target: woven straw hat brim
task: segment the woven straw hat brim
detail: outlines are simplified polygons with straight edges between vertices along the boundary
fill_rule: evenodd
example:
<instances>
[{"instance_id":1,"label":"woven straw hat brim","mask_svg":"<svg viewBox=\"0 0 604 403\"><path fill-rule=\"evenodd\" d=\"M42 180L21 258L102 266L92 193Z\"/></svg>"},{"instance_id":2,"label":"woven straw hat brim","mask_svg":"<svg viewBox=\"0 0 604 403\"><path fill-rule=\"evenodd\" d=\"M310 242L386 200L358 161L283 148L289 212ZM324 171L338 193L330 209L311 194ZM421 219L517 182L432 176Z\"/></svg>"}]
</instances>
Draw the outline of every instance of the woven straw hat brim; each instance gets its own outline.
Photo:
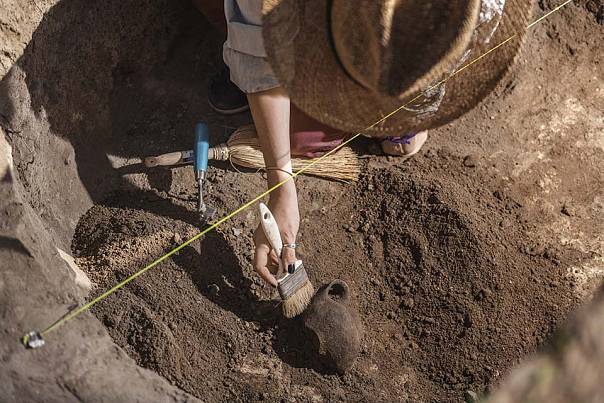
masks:
<instances>
[{"instance_id":1,"label":"woven straw hat brim","mask_svg":"<svg viewBox=\"0 0 604 403\"><path fill-rule=\"evenodd\" d=\"M514 62L521 46L531 14L531 0L507 0L499 26L489 43L474 47L470 60L486 52L491 48L515 34L515 38L447 82L444 97L437 111L433 113L423 114L402 110L370 130L363 130L409 100L377 94L360 85L349 76L337 59L330 40L328 7L330 0L265 0L263 6L263 33L267 57L274 72L294 103L305 113L327 125L343 131L354 133L361 131L374 136L388 135L434 128L450 122L476 106L496 85L505 75Z\"/></svg>"}]
</instances>

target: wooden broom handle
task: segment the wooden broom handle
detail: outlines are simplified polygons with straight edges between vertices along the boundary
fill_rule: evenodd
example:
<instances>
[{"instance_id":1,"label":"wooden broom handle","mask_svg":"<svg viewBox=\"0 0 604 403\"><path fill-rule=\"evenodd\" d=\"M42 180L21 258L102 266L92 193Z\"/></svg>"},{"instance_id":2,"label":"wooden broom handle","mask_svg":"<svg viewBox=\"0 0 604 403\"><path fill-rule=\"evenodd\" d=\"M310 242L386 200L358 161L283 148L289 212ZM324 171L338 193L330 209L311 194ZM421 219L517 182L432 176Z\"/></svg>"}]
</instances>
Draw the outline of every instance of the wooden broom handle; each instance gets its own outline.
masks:
<instances>
[{"instance_id":1,"label":"wooden broom handle","mask_svg":"<svg viewBox=\"0 0 604 403\"><path fill-rule=\"evenodd\" d=\"M193 153L192 149L187 151L180 151L163 154L155 156L146 157L143 162L145 166L149 168L159 166L171 166L193 163ZM227 145L223 143L208 149L208 160L215 160L224 161L229 159L230 153Z\"/></svg>"},{"instance_id":2,"label":"wooden broom handle","mask_svg":"<svg viewBox=\"0 0 604 403\"><path fill-rule=\"evenodd\" d=\"M167 166L177 165L186 163L184 158L187 151L182 152L178 151L164 154L156 156L151 156L144 159L144 164L146 167Z\"/></svg>"}]
</instances>

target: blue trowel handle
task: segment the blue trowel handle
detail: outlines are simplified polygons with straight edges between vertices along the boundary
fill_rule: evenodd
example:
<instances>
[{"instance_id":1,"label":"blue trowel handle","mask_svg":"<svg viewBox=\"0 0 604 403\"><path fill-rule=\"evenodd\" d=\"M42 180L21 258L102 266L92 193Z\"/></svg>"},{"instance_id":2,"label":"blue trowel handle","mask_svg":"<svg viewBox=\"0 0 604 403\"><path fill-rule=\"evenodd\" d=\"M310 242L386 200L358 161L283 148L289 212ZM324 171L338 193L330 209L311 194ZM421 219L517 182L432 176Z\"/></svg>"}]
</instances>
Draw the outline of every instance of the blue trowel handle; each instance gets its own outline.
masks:
<instances>
[{"instance_id":1,"label":"blue trowel handle","mask_svg":"<svg viewBox=\"0 0 604 403\"><path fill-rule=\"evenodd\" d=\"M208 164L209 142L209 131L208 127L205 123L201 122L196 124L195 129L194 159L194 168L196 172L203 171L203 172L207 171Z\"/></svg>"}]
</instances>

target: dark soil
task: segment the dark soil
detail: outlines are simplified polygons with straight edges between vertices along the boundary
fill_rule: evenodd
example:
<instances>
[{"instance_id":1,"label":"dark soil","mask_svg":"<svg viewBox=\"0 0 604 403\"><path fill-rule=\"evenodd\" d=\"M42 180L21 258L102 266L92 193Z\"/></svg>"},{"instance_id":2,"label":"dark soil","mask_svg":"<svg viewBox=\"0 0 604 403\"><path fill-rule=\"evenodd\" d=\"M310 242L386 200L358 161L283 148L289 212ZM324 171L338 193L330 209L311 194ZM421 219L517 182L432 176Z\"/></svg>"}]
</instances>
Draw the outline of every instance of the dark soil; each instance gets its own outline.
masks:
<instances>
[{"instance_id":1,"label":"dark soil","mask_svg":"<svg viewBox=\"0 0 604 403\"><path fill-rule=\"evenodd\" d=\"M300 320L282 320L278 307L251 271L249 255L253 225L226 227L189 246L93 309L115 339L140 365L153 369L183 389L206 400L217 401L299 398L303 400L410 401L461 401L466 390L483 392L514 364L545 343L576 302L569 284L561 279L570 256L547 245L534 245L524 234L528 229L521 201L495 188L481 171L446 153L429 153L400 169L383 157L370 165L358 185L338 185L308 177L300 181L302 206L318 206L306 209L302 232L306 261L315 285L340 277L350 283L366 332L361 355L352 371L342 377L332 374L315 356L310 335L303 333ZM79 223L73 245L79 263L102 291L132 273L181 240L196 234L194 201L183 202L182 216L177 217L167 203L161 208L161 199L145 198L136 203L133 194L119 193L89 211ZM221 181L242 180L244 175L261 184L262 179L253 174L235 174ZM254 223L253 215L242 220ZM327 185L333 192L321 192Z\"/></svg>"}]
</instances>

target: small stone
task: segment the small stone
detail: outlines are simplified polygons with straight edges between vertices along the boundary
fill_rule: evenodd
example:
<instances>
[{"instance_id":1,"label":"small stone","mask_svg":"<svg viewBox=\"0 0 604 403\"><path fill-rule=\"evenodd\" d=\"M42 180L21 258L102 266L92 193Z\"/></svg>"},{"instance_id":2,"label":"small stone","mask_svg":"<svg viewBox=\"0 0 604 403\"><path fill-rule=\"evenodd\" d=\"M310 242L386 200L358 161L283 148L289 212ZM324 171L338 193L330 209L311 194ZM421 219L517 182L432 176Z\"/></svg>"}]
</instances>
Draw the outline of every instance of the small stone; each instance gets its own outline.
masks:
<instances>
[{"instance_id":1,"label":"small stone","mask_svg":"<svg viewBox=\"0 0 604 403\"><path fill-rule=\"evenodd\" d=\"M484 289L480 289L476 295L476 299L479 301L480 301L484 300L490 296L491 292L488 288L482 288Z\"/></svg>"},{"instance_id":2,"label":"small stone","mask_svg":"<svg viewBox=\"0 0 604 403\"><path fill-rule=\"evenodd\" d=\"M383 291L379 291L379 299L380 301L384 301L385 299L385 295Z\"/></svg>"},{"instance_id":3,"label":"small stone","mask_svg":"<svg viewBox=\"0 0 604 403\"><path fill-rule=\"evenodd\" d=\"M565 203L562 207L561 209L561 213L569 217L572 217L576 215L576 213L575 209L571 206L569 204Z\"/></svg>"},{"instance_id":4,"label":"small stone","mask_svg":"<svg viewBox=\"0 0 604 403\"><path fill-rule=\"evenodd\" d=\"M174 233L172 238L172 242L176 244L180 244L182 240L180 234L176 233Z\"/></svg>"},{"instance_id":5,"label":"small stone","mask_svg":"<svg viewBox=\"0 0 604 403\"><path fill-rule=\"evenodd\" d=\"M404 299L402 304L403 306L404 307L408 309L412 308L414 305L414 299L409 297Z\"/></svg>"},{"instance_id":6,"label":"small stone","mask_svg":"<svg viewBox=\"0 0 604 403\"><path fill-rule=\"evenodd\" d=\"M467 390L464 394L464 398L466 403L478 403L479 401L479 399L477 393L471 390Z\"/></svg>"},{"instance_id":7,"label":"small stone","mask_svg":"<svg viewBox=\"0 0 604 403\"><path fill-rule=\"evenodd\" d=\"M392 338L393 339L399 342L401 342L405 339L403 337L400 333L396 333L391 336Z\"/></svg>"},{"instance_id":8,"label":"small stone","mask_svg":"<svg viewBox=\"0 0 604 403\"><path fill-rule=\"evenodd\" d=\"M530 256L541 256L544 254L545 250L545 246L541 244L536 244L538 245L534 245L530 246L526 244L522 250L522 252Z\"/></svg>"},{"instance_id":9,"label":"small stone","mask_svg":"<svg viewBox=\"0 0 604 403\"><path fill-rule=\"evenodd\" d=\"M169 326L170 330L174 332L175 331L177 330L177 326L175 322L170 322Z\"/></svg>"},{"instance_id":10,"label":"small stone","mask_svg":"<svg viewBox=\"0 0 604 403\"><path fill-rule=\"evenodd\" d=\"M109 316L105 316L103 321L106 327L110 328L114 328L116 324L115 320L113 317Z\"/></svg>"},{"instance_id":11,"label":"small stone","mask_svg":"<svg viewBox=\"0 0 604 403\"><path fill-rule=\"evenodd\" d=\"M261 348L261 352L266 355L270 354L269 353L269 350L267 346L265 345L264 344Z\"/></svg>"},{"instance_id":12,"label":"small stone","mask_svg":"<svg viewBox=\"0 0 604 403\"><path fill-rule=\"evenodd\" d=\"M365 343L361 345L361 354L367 354L369 351L368 345Z\"/></svg>"},{"instance_id":13,"label":"small stone","mask_svg":"<svg viewBox=\"0 0 604 403\"><path fill-rule=\"evenodd\" d=\"M243 231L241 229L237 228L232 228L233 235L237 237L239 237L242 233Z\"/></svg>"},{"instance_id":14,"label":"small stone","mask_svg":"<svg viewBox=\"0 0 604 403\"><path fill-rule=\"evenodd\" d=\"M396 315L394 311L389 311L386 316L387 316L388 319L393 319L397 316Z\"/></svg>"},{"instance_id":15,"label":"small stone","mask_svg":"<svg viewBox=\"0 0 604 403\"><path fill-rule=\"evenodd\" d=\"M208 286L208 291L211 296L216 296L219 292L220 291L219 287L215 284L212 284Z\"/></svg>"},{"instance_id":16,"label":"small stone","mask_svg":"<svg viewBox=\"0 0 604 403\"><path fill-rule=\"evenodd\" d=\"M550 259L558 258L556 253L555 250L550 247L546 247L543 254L543 257Z\"/></svg>"},{"instance_id":17,"label":"small stone","mask_svg":"<svg viewBox=\"0 0 604 403\"><path fill-rule=\"evenodd\" d=\"M509 200L506 204L505 208L509 211L521 207L521 204L513 200Z\"/></svg>"},{"instance_id":18,"label":"small stone","mask_svg":"<svg viewBox=\"0 0 604 403\"><path fill-rule=\"evenodd\" d=\"M467 167L473 168L476 167L477 163L477 158L472 155L468 155L464 157L463 161L463 165Z\"/></svg>"}]
</instances>

